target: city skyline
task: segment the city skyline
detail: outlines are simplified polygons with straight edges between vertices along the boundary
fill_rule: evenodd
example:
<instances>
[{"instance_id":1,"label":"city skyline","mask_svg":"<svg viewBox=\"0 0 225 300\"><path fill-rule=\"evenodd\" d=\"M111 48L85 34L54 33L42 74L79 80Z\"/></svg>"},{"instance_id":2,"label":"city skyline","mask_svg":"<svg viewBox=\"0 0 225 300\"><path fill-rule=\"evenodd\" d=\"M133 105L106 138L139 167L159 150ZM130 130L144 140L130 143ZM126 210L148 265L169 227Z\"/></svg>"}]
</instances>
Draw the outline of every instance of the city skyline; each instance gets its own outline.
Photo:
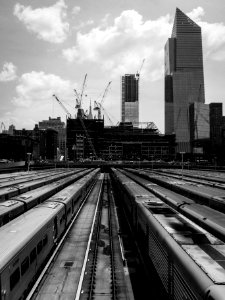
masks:
<instances>
[{"instance_id":1,"label":"city skyline","mask_svg":"<svg viewBox=\"0 0 225 300\"><path fill-rule=\"evenodd\" d=\"M113 80L104 105L115 124L121 119L121 101L120 78L125 74L133 74L138 71L144 58L145 62L140 75L140 122L153 121L160 130L164 132L164 46L168 37L171 33L176 7L180 9L197 23L202 29L206 103L215 102L224 102L223 76L225 72L225 67L223 63L225 59L225 31L224 16L225 9L222 1L211 3L203 1L166 1L128 1L115 5L114 1L105 2L101 1L94 5L90 0L76 2L76 6L70 1L57 0L37 1L20 0L22 1L1 2L0 21L1 34L0 87L2 97L1 101L0 122L4 122L7 128L12 123L19 129L24 128L31 129L41 120L60 116L65 122L65 113L52 96L54 92L74 115L75 97L73 89L81 90L84 77L87 72L86 96L84 104L87 110L91 99L93 104L102 94L108 82Z\"/></svg>"}]
</instances>

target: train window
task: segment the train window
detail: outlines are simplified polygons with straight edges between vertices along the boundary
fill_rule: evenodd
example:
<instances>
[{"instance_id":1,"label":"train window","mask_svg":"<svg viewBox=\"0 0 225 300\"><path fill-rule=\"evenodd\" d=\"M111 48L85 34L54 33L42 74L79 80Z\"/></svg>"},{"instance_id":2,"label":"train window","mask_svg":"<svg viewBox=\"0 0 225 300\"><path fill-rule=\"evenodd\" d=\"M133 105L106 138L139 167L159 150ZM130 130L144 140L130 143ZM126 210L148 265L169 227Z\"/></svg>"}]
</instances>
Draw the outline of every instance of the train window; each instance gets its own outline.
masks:
<instances>
[{"instance_id":1,"label":"train window","mask_svg":"<svg viewBox=\"0 0 225 300\"><path fill-rule=\"evenodd\" d=\"M12 290L16 285L19 281L20 279L20 271L19 266L12 274L10 277L10 290Z\"/></svg>"},{"instance_id":2,"label":"train window","mask_svg":"<svg viewBox=\"0 0 225 300\"><path fill-rule=\"evenodd\" d=\"M43 240L43 247L47 244L48 240L48 236L46 234Z\"/></svg>"},{"instance_id":3,"label":"train window","mask_svg":"<svg viewBox=\"0 0 225 300\"><path fill-rule=\"evenodd\" d=\"M30 258L26 257L21 264L21 276L23 276L29 267L29 259Z\"/></svg>"},{"instance_id":4,"label":"train window","mask_svg":"<svg viewBox=\"0 0 225 300\"><path fill-rule=\"evenodd\" d=\"M36 258L36 248L34 248L30 253L30 265Z\"/></svg>"},{"instance_id":5,"label":"train window","mask_svg":"<svg viewBox=\"0 0 225 300\"><path fill-rule=\"evenodd\" d=\"M7 215L4 215L2 221L3 225L8 223L10 220L9 214L5 214Z\"/></svg>"},{"instance_id":6,"label":"train window","mask_svg":"<svg viewBox=\"0 0 225 300\"><path fill-rule=\"evenodd\" d=\"M58 234L58 230L57 221L57 216L54 220L54 238L55 240Z\"/></svg>"},{"instance_id":7,"label":"train window","mask_svg":"<svg viewBox=\"0 0 225 300\"><path fill-rule=\"evenodd\" d=\"M64 213L60 220L60 226L65 218L65 215Z\"/></svg>"},{"instance_id":8,"label":"train window","mask_svg":"<svg viewBox=\"0 0 225 300\"><path fill-rule=\"evenodd\" d=\"M70 214L71 210L71 207L67 210L67 214Z\"/></svg>"},{"instance_id":9,"label":"train window","mask_svg":"<svg viewBox=\"0 0 225 300\"><path fill-rule=\"evenodd\" d=\"M42 248L42 239L37 245L37 254L39 254L41 252Z\"/></svg>"}]
</instances>

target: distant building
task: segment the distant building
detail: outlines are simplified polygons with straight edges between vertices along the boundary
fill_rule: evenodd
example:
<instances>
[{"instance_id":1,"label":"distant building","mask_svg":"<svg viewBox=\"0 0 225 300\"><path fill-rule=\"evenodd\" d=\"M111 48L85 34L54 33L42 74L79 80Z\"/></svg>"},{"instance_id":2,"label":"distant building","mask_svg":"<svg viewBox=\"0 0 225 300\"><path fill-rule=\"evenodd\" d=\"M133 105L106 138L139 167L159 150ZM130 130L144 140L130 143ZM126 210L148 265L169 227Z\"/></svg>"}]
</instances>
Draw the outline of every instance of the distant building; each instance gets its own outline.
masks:
<instances>
[{"instance_id":1,"label":"distant building","mask_svg":"<svg viewBox=\"0 0 225 300\"><path fill-rule=\"evenodd\" d=\"M83 119L79 118L75 119L70 119L70 117L67 121L67 140L68 160L80 160L86 158L90 159L94 157L96 151L96 155L98 156L100 147L102 142L101 138L103 134L104 126L104 119Z\"/></svg>"},{"instance_id":2,"label":"distant building","mask_svg":"<svg viewBox=\"0 0 225 300\"><path fill-rule=\"evenodd\" d=\"M95 158L93 154L96 153L96 157L106 160L141 160L145 159L149 160L154 159L163 159L170 160L174 159L175 152L175 135L161 135L153 122L146 123L144 128L140 128L133 126L132 122L122 122L117 126L112 126L104 127L104 120L98 119L91 120L83 119L83 125L80 119L67 119L67 138L68 156L69 160L78 160Z\"/></svg>"},{"instance_id":3,"label":"distant building","mask_svg":"<svg viewBox=\"0 0 225 300\"><path fill-rule=\"evenodd\" d=\"M33 149L33 143L34 143L31 137L15 135L11 135L3 133L1 134L0 135L0 159L7 159L17 161L25 161L27 158L27 153L32 153Z\"/></svg>"},{"instance_id":4,"label":"distant building","mask_svg":"<svg viewBox=\"0 0 225 300\"><path fill-rule=\"evenodd\" d=\"M191 152L189 105L194 102L205 103L204 81L201 28L180 10L177 7L171 38L169 38L165 46L165 133L170 134L175 133L176 137L177 147L176 151Z\"/></svg>"},{"instance_id":5,"label":"distant building","mask_svg":"<svg viewBox=\"0 0 225 300\"><path fill-rule=\"evenodd\" d=\"M58 134L57 130L50 128L46 129L39 130L40 148L40 158L44 160L55 160L57 156L57 140Z\"/></svg>"},{"instance_id":6,"label":"distant building","mask_svg":"<svg viewBox=\"0 0 225 300\"><path fill-rule=\"evenodd\" d=\"M27 152L31 153L31 159L35 161L49 159L47 160L52 160L56 159L57 155L57 147L58 135L58 131L52 128L42 129L39 128L37 124L35 124L35 126L33 130L28 130L24 129L20 130L14 129L14 136L18 138L24 139L25 152L27 153ZM26 150L29 148L29 151ZM31 144L31 146L27 146Z\"/></svg>"},{"instance_id":7,"label":"distant building","mask_svg":"<svg viewBox=\"0 0 225 300\"><path fill-rule=\"evenodd\" d=\"M168 135L160 134L157 128L153 122L149 122L144 124L143 128L134 127L131 122L121 123L117 126L105 127L101 145L100 153L100 157L106 160L130 160L134 161L143 160L156 160L160 159L165 160L174 160L175 156L175 135Z\"/></svg>"},{"instance_id":8,"label":"distant building","mask_svg":"<svg viewBox=\"0 0 225 300\"><path fill-rule=\"evenodd\" d=\"M223 118L223 110L222 103L210 103L209 106L210 125L210 140L212 144L213 148L215 148L222 145L222 136Z\"/></svg>"},{"instance_id":9,"label":"distant building","mask_svg":"<svg viewBox=\"0 0 225 300\"><path fill-rule=\"evenodd\" d=\"M15 129L15 127L12 123L9 127L8 132L9 135L14 135Z\"/></svg>"},{"instance_id":10,"label":"distant building","mask_svg":"<svg viewBox=\"0 0 225 300\"><path fill-rule=\"evenodd\" d=\"M57 147L62 155L64 156L65 155L65 151L66 145L65 147L66 139L66 134L65 123L61 121L61 119L60 117L54 118L49 117L49 120L44 120L40 122L39 123L39 128L40 130L44 129L48 129L50 128L54 129L58 132L57 143Z\"/></svg>"},{"instance_id":11,"label":"distant building","mask_svg":"<svg viewBox=\"0 0 225 300\"><path fill-rule=\"evenodd\" d=\"M190 118L190 133L191 141L198 141L204 139L209 139L210 137L210 128L209 109L209 105L207 104L202 103L198 102L193 102L195 103L190 104L189 114Z\"/></svg>"},{"instance_id":12,"label":"distant building","mask_svg":"<svg viewBox=\"0 0 225 300\"><path fill-rule=\"evenodd\" d=\"M132 122L135 126L139 121L139 81L138 77L134 74L125 74L125 76L122 76L121 89L122 87L122 116L121 121L124 122Z\"/></svg>"}]
</instances>

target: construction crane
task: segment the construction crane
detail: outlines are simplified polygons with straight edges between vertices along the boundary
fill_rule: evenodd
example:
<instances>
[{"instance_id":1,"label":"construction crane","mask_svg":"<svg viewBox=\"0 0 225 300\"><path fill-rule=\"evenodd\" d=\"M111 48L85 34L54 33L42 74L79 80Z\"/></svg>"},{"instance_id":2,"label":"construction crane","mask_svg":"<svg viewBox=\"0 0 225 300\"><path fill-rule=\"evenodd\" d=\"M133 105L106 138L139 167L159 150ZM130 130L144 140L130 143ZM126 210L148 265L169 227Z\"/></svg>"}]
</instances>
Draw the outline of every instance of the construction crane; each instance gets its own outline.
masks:
<instances>
[{"instance_id":1,"label":"construction crane","mask_svg":"<svg viewBox=\"0 0 225 300\"><path fill-rule=\"evenodd\" d=\"M86 84L87 76L87 74L85 74L84 81L83 81L81 93L79 94L75 88L74 90L76 97L76 103L75 108L78 109L77 115L77 119L79 119L81 123L82 127L84 131L89 145L95 158L97 158L97 155L94 147L90 137L83 120L86 116L86 112L85 114L84 111L82 107L82 104L83 96Z\"/></svg>"},{"instance_id":2,"label":"construction crane","mask_svg":"<svg viewBox=\"0 0 225 300\"><path fill-rule=\"evenodd\" d=\"M139 79L141 71L145 61L145 57L142 61L141 67L140 67L139 71L136 72L136 78Z\"/></svg>"},{"instance_id":3,"label":"construction crane","mask_svg":"<svg viewBox=\"0 0 225 300\"><path fill-rule=\"evenodd\" d=\"M109 87L112 81L110 81L107 85L105 89L102 97L100 101L100 102L95 101L95 103L94 101L95 105L94 110L98 110L98 119L101 119L102 118L101 113L102 108L103 110L103 106L102 106L106 96L109 89Z\"/></svg>"},{"instance_id":4,"label":"construction crane","mask_svg":"<svg viewBox=\"0 0 225 300\"><path fill-rule=\"evenodd\" d=\"M76 117L79 119L83 128L85 132L86 137L90 147L95 158L97 158L97 155L93 144L90 137L85 125L84 122L83 118L80 116Z\"/></svg>"},{"instance_id":5,"label":"construction crane","mask_svg":"<svg viewBox=\"0 0 225 300\"><path fill-rule=\"evenodd\" d=\"M104 111L104 112L106 116L110 122L110 125L114 126L112 125L114 125L113 122L109 116L109 115L103 106L99 103L95 101L94 102L94 106L95 104L94 110L98 110L98 119L101 118L101 114L100 116L99 113L100 111Z\"/></svg>"},{"instance_id":6,"label":"construction crane","mask_svg":"<svg viewBox=\"0 0 225 300\"><path fill-rule=\"evenodd\" d=\"M68 117L71 118L72 118L72 116L65 106L63 104L54 93L53 96L61 106L67 114Z\"/></svg>"},{"instance_id":7,"label":"construction crane","mask_svg":"<svg viewBox=\"0 0 225 300\"><path fill-rule=\"evenodd\" d=\"M2 122L1 123L1 133L4 133L6 130L5 124Z\"/></svg>"},{"instance_id":8,"label":"construction crane","mask_svg":"<svg viewBox=\"0 0 225 300\"><path fill-rule=\"evenodd\" d=\"M87 76L87 74L85 74L84 81L83 81L81 93L79 94L75 88L74 90L76 97L76 103L75 108L79 110L78 111L77 115L82 117L82 119L85 115L83 110L82 105L83 96L86 84Z\"/></svg>"}]
</instances>

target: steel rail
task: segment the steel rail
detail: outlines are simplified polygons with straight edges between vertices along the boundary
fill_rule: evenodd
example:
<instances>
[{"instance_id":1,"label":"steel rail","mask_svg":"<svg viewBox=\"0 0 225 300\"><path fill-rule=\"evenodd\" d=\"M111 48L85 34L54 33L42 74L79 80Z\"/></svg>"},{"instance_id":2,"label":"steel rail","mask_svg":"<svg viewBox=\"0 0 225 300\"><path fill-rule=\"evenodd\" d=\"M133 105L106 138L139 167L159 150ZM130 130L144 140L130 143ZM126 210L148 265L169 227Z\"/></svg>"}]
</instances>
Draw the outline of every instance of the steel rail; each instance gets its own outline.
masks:
<instances>
[{"instance_id":1,"label":"steel rail","mask_svg":"<svg viewBox=\"0 0 225 300\"><path fill-rule=\"evenodd\" d=\"M64 234L60 240L53 253L49 259L41 273L35 283L33 287L26 298L26 300L36 299L35 298L35 294L37 291L40 284L51 265L54 260L54 259L62 247L64 242L74 223L79 215L80 212L88 198L94 187L96 182L96 180L95 180L92 185L84 199L82 203L74 217L71 222L69 226L66 230Z\"/></svg>"}]
</instances>

